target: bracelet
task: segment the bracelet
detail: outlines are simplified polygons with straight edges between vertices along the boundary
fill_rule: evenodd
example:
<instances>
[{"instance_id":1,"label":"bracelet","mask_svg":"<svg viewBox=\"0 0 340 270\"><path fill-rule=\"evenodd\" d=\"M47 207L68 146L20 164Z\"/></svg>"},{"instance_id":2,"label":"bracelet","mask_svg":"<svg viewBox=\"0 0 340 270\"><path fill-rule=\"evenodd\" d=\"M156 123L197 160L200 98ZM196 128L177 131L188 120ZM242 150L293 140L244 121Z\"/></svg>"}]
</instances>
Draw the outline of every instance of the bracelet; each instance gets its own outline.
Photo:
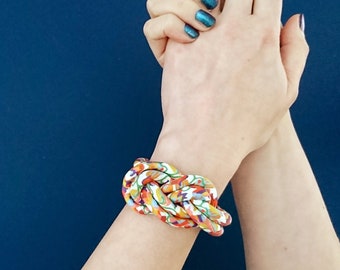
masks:
<instances>
[{"instance_id":1,"label":"bracelet","mask_svg":"<svg viewBox=\"0 0 340 270\"><path fill-rule=\"evenodd\" d=\"M219 236L223 234L223 226L229 226L232 220L230 214L218 206L217 192L212 182L208 179L198 175L183 175L173 166L163 162L153 162L143 158L139 158L134 162L133 166L126 174L123 180L122 191L123 196L127 204L137 212L144 215L151 214L155 215L162 221L174 227L188 228L199 227L212 236Z\"/></svg>"}]
</instances>

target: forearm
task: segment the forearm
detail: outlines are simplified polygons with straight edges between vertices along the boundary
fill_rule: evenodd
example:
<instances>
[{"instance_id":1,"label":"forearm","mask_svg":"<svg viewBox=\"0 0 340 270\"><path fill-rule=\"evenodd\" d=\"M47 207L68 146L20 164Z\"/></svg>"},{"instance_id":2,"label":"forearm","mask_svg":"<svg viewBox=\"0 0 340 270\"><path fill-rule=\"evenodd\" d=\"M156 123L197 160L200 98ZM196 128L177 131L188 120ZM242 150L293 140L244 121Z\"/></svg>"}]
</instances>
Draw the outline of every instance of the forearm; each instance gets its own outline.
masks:
<instances>
[{"instance_id":1,"label":"forearm","mask_svg":"<svg viewBox=\"0 0 340 270\"><path fill-rule=\"evenodd\" d=\"M176 270L181 269L199 232L199 229L182 229L172 227L160 221L154 216L144 216L136 213L128 207L124 207L121 212L96 249L86 264L83 269L129 269L148 270L159 269ZM228 166L226 170L216 169L220 163L200 157L199 150L192 144L183 148L183 144L178 144L176 139L170 141L159 141L151 159L154 161L163 161L171 164L175 166L184 173L191 174L199 174L206 177L209 177L216 186L219 194L223 191L232 175L236 170L240 161L234 163L234 166ZM228 164L233 164L232 159Z\"/></svg>"},{"instance_id":2,"label":"forearm","mask_svg":"<svg viewBox=\"0 0 340 270\"><path fill-rule=\"evenodd\" d=\"M176 229L158 220L153 216L143 216L136 213L126 206L123 209L83 268L84 270L93 269L113 269L132 270L175 269L177 270L181 268L198 234L199 229Z\"/></svg>"},{"instance_id":3,"label":"forearm","mask_svg":"<svg viewBox=\"0 0 340 270\"><path fill-rule=\"evenodd\" d=\"M339 244L319 189L308 161L301 146L288 114L268 143L263 147L250 155L243 161L232 182L233 188L241 223L248 269L340 269L340 253Z\"/></svg>"}]
</instances>

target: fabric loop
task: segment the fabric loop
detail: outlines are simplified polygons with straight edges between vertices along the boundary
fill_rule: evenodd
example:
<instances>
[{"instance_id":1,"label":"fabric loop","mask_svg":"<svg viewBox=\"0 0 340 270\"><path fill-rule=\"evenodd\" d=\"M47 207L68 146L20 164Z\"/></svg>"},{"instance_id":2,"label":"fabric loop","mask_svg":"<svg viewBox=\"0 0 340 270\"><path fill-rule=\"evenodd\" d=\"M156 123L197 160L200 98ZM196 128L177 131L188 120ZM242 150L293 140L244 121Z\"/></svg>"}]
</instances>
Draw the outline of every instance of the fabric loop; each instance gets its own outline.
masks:
<instances>
[{"instance_id":1,"label":"fabric loop","mask_svg":"<svg viewBox=\"0 0 340 270\"><path fill-rule=\"evenodd\" d=\"M183 175L173 166L163 162L153 162L143 158L139 158L134 163L133 167L126 174L123 180L122 193L126 202L130 206L137 212L144 215L151 214L155 215L161 220L175 227L189 228L198 227L213 236L219 236L223 234L223 226L228 226L231 222L231 216L224 210L218 206L218 201L216 189L210 180L198 175Z\"/></svg>"}]
</instances>

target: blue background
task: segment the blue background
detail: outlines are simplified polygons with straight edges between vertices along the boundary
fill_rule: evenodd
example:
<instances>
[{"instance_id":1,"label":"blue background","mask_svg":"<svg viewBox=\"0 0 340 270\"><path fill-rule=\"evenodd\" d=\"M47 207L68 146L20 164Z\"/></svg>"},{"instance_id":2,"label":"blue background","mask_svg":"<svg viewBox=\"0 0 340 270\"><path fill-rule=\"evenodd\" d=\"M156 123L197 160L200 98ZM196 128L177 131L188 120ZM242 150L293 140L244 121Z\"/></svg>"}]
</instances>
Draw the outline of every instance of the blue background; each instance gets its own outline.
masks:
<instances>
[{"instance_id":1,"label":"blue background","mask_svg":"<svg viewBox=\"0 0 340 270\"><path fill-rule=\"evenodd\" d=\"M150 156L161 125L160 96L160 82L161 70L151 54L142 34L142 26L147 17L145 1L73 0L44 1L40 0L0 0L0 269L79 269L93 250L124 204L120 191L122 175L129 169L135 157ZM293 116L301 139L314 170L337 231L340 232L340 204L338 195L340 190L339 144L340 126L339 48L340 44L340 6L337 0L325 1L318 0L300 1L286 0L284 11L284 20L293 13L304 12L306 17L306 32L311 48L311 53L301 87L299 99L293 107ZM230 190L223 197L223 204L234 215L234 221L222 238L213 238L201 234L189 258L184 269L203 269L204 263L201 254L221 256L230 269L244 269L244 259L240 230ZM211 270L221 265L221 259L211 262Z\"/></svg>"}]
</instances>

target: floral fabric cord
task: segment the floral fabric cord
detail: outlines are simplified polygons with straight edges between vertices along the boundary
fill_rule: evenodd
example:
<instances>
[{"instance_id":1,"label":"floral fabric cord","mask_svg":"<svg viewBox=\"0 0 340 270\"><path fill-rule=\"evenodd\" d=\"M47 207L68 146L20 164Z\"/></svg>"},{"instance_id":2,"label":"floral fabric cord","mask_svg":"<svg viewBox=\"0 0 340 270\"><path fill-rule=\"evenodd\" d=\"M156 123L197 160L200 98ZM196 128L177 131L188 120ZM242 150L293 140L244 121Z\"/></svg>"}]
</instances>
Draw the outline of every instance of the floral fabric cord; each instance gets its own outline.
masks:
<instances>
[{"instance_id":1,"label":"floral fabric cord","mask_svg":"<svg viewBox=\"0 0 340 270\"><path fill-rule=\"evenodd\" d=\"M154 214L161 220L172 226L186 228L199 227L206 232L214 236L219 236L223 234L223 226L228 226L231 222L231 216L224 210L218 206L218 202L216 189L211 181L199 175L183 175L175 167L163 162L153 162L143 158L139 158L134 162L133 167L126 174L123 180L122 191L123 196L127 204L140 214Z\"/></svg>"}]
</instances>

